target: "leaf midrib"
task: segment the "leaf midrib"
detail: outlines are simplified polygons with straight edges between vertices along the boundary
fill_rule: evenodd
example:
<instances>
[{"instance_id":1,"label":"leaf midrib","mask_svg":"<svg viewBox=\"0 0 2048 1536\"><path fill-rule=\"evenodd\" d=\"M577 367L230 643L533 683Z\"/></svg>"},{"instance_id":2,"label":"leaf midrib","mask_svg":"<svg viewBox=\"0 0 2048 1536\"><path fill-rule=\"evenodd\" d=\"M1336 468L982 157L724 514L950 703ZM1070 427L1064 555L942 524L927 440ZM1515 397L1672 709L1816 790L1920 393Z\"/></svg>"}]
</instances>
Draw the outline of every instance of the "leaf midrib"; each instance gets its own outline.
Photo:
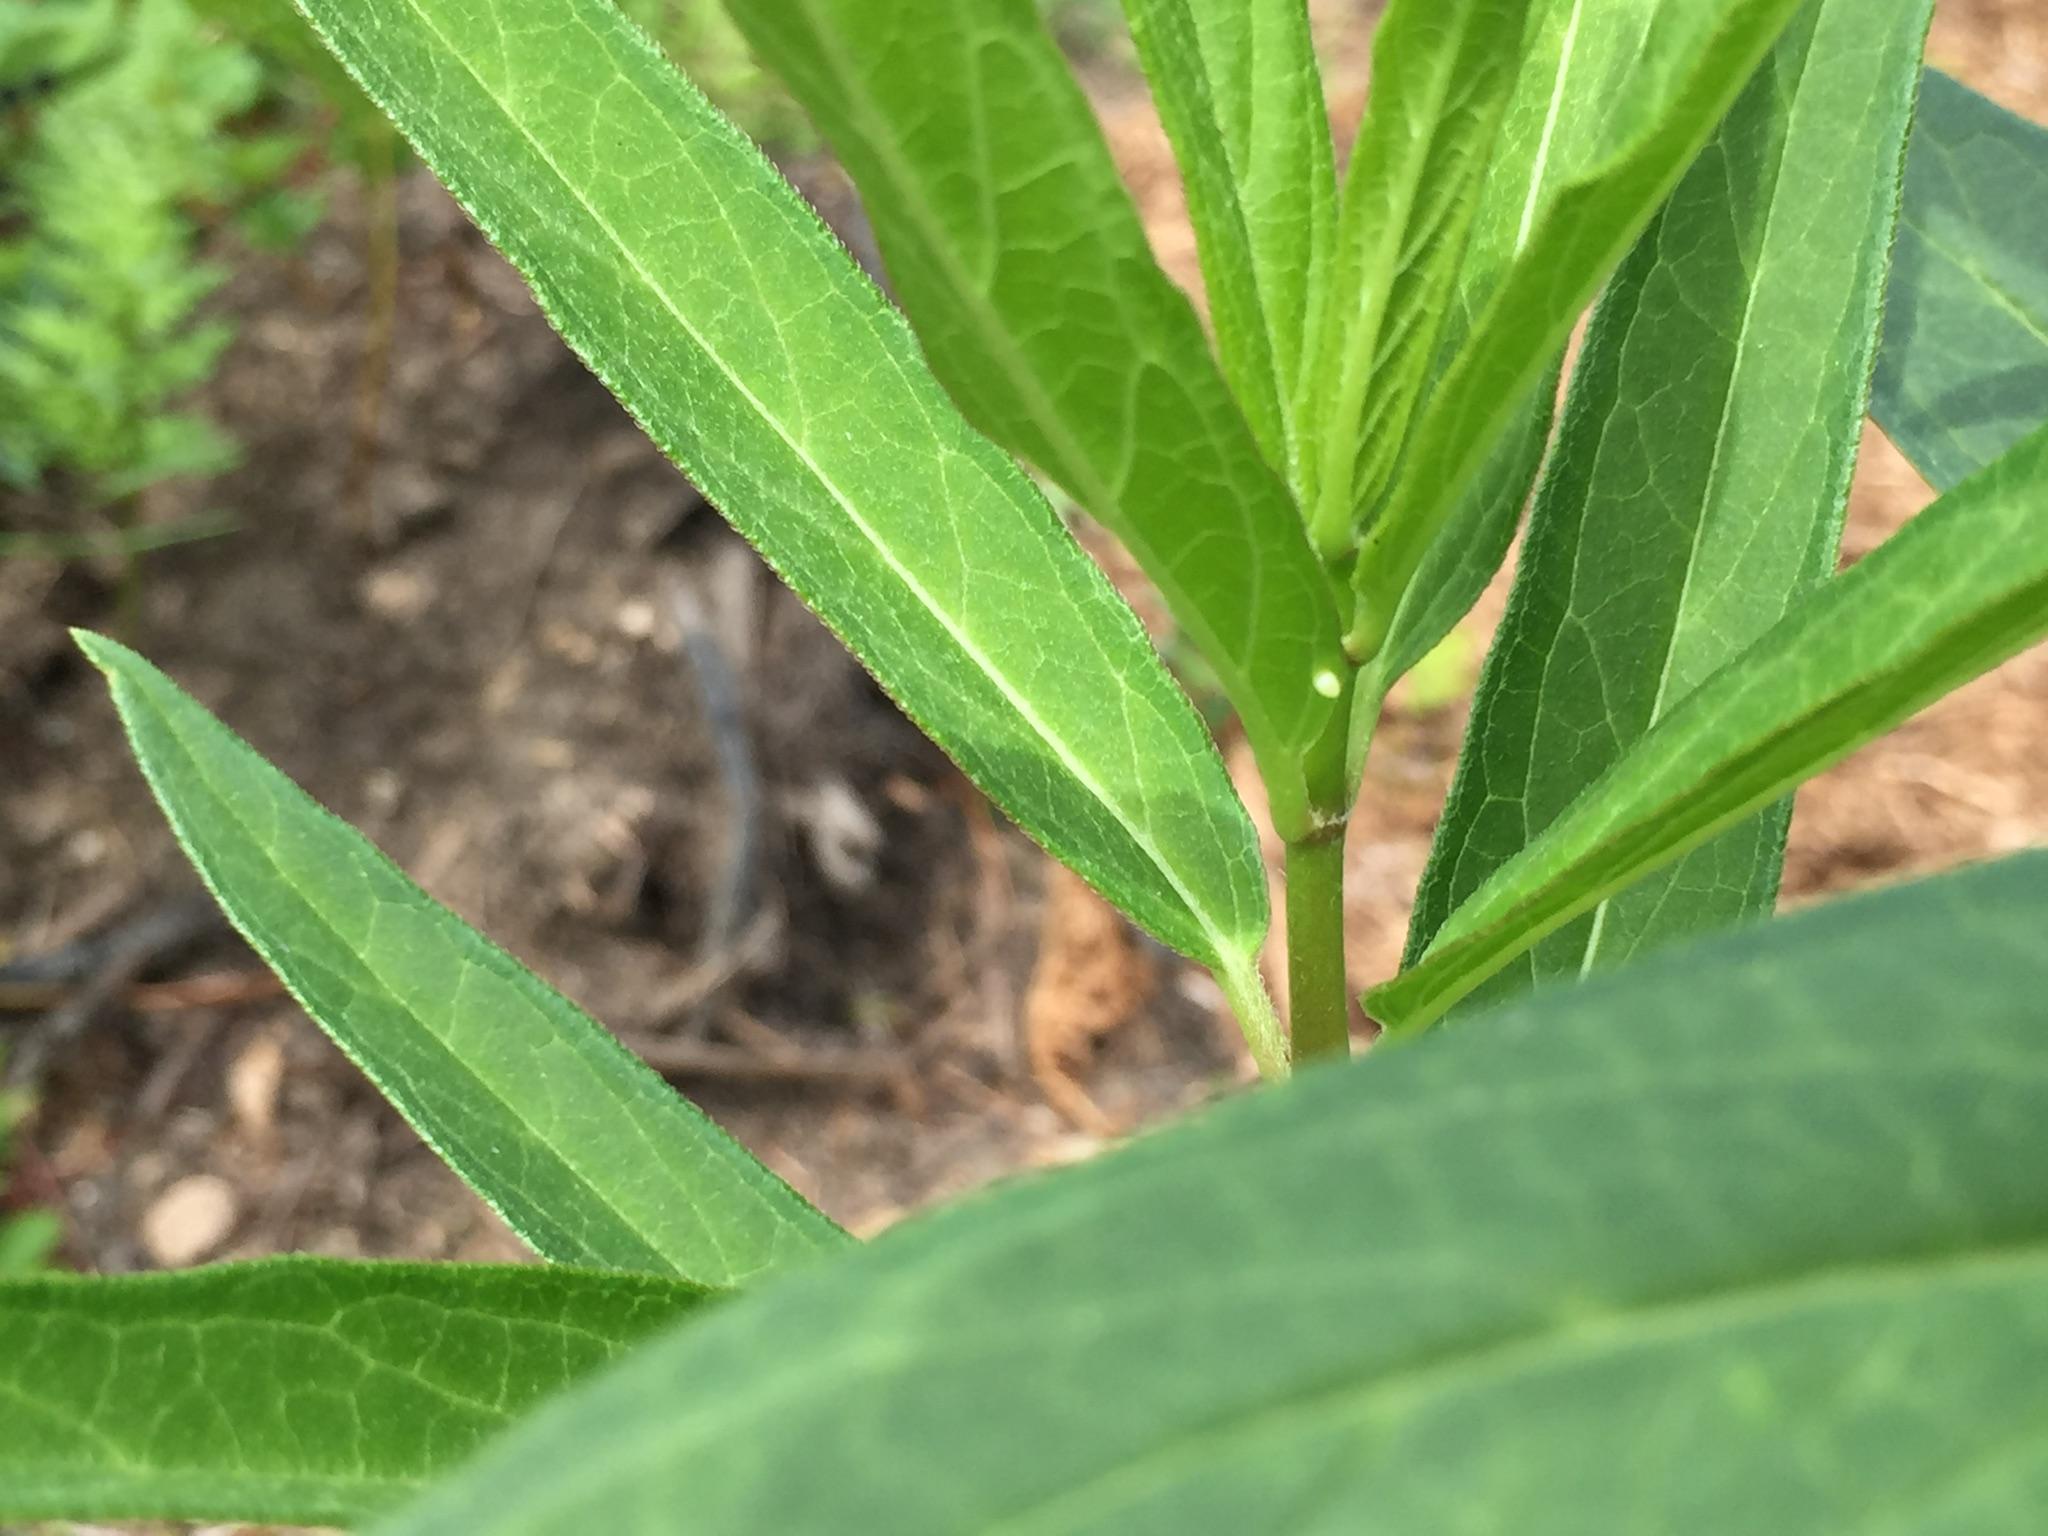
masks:
<instances>
[{"instance_id":1,"label":"leaf midrib","mask_svg":"<svg viewBox=\"0 0 2048 1536\"><path fill-rule=\"evenodd\" d=\"M1137 826L1119 802L1111 797L1061 735L1052 729L1015 685L939 605L802 444L791 435L686 317L614 228L549 153L417 0L402 1L462 70L614 248L634 276L652 294L688 338L792 453L929 615L992 684L1079 784L1088 790L1160 872L1198 928L1208 937L1218 964L1239 953L1239 946L1226 938L1172 864L1162 855L1149 829ZM665 124L666 116L628 75L617 77ZM800 10L811 16L810 0L800 0Z\"/></svg>"},{"instance_id":2,"label":"leaf midrib","mask_svg":"<svg viewBox=\"0 0 2048 1536\"><path fill-rule=\"evenodd\" d=\"M1665 636L1663 663L1644 729L1646 733L1664 717L1701 552L1723 484L1724 461L1741 381L1751 361L1747 348L1764 284L1764 265L1771 260L1773 237L1781 211L1784 182L1802 112L1811 110L1805 86L1817 32L1808 38L1797 81L1791 86L1791 112L1773 149L1763 228L1757 239L1757 269L1750 273L1721 400L1710 458L1669 632ZM1595 968L1604 936L1605 924L1617 892L1595 905L1576 969L1583 977Z\"/></svg>"},{"instance_id":3,"label":"leaf midrib","mask_svg":"<svg viewBox=\"0 0 2048 1536\"><path fill-rule=\"evenodd\" d=\"M1424 1398L1479 1381L1538 1375L1600 1357L1711 1333L1716 1327L1751 1325L1803 1310L1816 1311L1950 1280L1972 1281L2048 1269L2048 1239L2038 1235L2010 1245L1838 1264L1775 1273L1715 1290L1650 1298L1556 1325L1507 1333L1464 1347L1454 1345L1391 1372L1369 1376L1348 1372L1224 1414L1104 1469L1077 1486L1065 1488L977 1528L980 1536L1019 1536L1044 1519L1061 1521L1054 1529L1071 1529L1075 1505L1095 1503L1108 1493L1113 1505L1115 1483L1161 1481L1182 1458L1201 1460L1273 1424L1304 1416L1322 1427L1372 1412L1391 1400Z\"/></svg>"},{"instance_id":4,"label":"leaf midrib","mask_svg":"<svg viewBox=\"0 0 2048 1536\"><path fill-rule=\"evenodd\" d=\"M1176 575L1176 565L1124 510L1124 492L1103 479L1041 386L1002 318L957 260L943 223L924 197L921 182L900 155L885 115L879 112L860 75L851 72L830 41L834 30L819 18L815 0L796 0L796 9L822 42L819 51L850 109L862 119L864 144L884 167L906 212L917 225L926 257L938 268L979 336L986 356L995 362L1066 469L1041 466L1105 521L1114 516L1113 533L1141 558L1148 575L1169 597L1187 590ZM1232 706L1248 724L1255 717L1260 727L1249 733L1278 742L1292 742L1294 733L1281 731L1259 688L1238 660L1239 647L1230 643L1197 604L1183 600L1171 603L1181 625L1210 637L1209 662L1228 682ZM1232 500L1229 510L1238 518L1253 567L1248 576L1247 615L1257 613L1264 575L1258 540L1242 503ZM1262 472L1266 469L1263 455L1254 455ZM1139 446L1133 442L1126 462Z\"/></svg>"},{"instance_id":5,"label":"leaf midrib","mask_svg":"<svg viewBox=\"0 0 2048 1536\"><path fill-rule=\"evenodd\" d=\"M1372 253L1360 261L1359 296L1366 308L1354 308L1342 342L1335 395L1336 419L1318 428L1323 462L1312 526L1334 545L1357 513L1359 461L1370 451L1362 433L1372 409L1369 394L1395 286L1402 271L1405 242L1444 121L1444 109L1456 84L1454 67L1476 20L1475 5L1466 2L1458 7L1453 39L1427 61L1437 66L1426 84L1428 134L1396 168L1393 179L1399 214L1366 234Z\"/></svg>"},{"instance_id":6,"label":"leaf midrib","mask_svg":"<svg viewBox=\"0 0 2048 1536\"><path fill-rule=\"evenodd\" d=\"M387 1508L431 1485L437 1474L381 1473L170 1464L139 1456L87 1414L71 1413L27 1391L0 1368L0 1393L95 1445L100 1460L48 1460L33 1468L12 1468L0 1508L22 1517L24 1490L44 1501L37 1508L78 1507L77 1487L99 1499L107 1467L149 1483L149 1492L134 1504L131 1515L205 1519L271 1518L299 1523L317 1516L353 1521L369 1507ZM360 1363L366 1375L389 1376L503 1427L513 1420L503 1400L471 1396L365 1347L347 1331L348 1320L395 1305L537 1335L580 1340L614 1360L632 1346L629 1340L556 1316L510 1315L475 1302L397 1291L329 1299L326 1321L231 1312L217 1317L180 1318L173 1313L112 1321L108 1331L115 1337L224 1328L256 1328L266 1335L306 1336ZM81 1321L65 1301L88 1296L106 1282L91 1276L51 1273L0 1283L0 1300L42 1321L52 1317ZM720 1299L720 1291L675 1278L552 1266L525 1273L596 1279L652 1297L658 1290L693 1295L697 1305ZM231 1267L248 1278L295 1279L318 1289L322 1280L302 1258L286 1257L251 1261ZM370 1266L391 1278L451 1280L461 1266L392 1263ZM184 1289L198 1272L182 1271L127 1277L116 1284L171 1292ZM172 1485L196 1489L200 1501L169 1509L163 1489ZM214 1498L226 1486L236 1498L267 1495L279 1502L262 1510ZM103 1500L94 1507L113 1513Z\"/></svg>"},{"instance_id":7,"label":"leaf midrib","mask_svg":"<svg viewBox=\"0 0 2048 1536\"><path fill-rule=\"evenodd\" d=\"M1987 274L1979 264L1938 237L1926 224L1910 216L1908 203L1899 216L1902 229L1909 230L1927 247L1987 294L2033 340L2048 348L2048 327L2034 317L2023 301L2013 295L2005 285Z\"/></svg>"},{"instance_id":8,"label":"leaf midrib","mask_svg":"<svg viewBox=\"0 0 2048 1536\"><path fill-rule=\"evenodd\" d=\"M1058 470L1045 466L1088 504L1120 508L1122 498L1097 473L1092 462L1068 430L1002 319L957 259L943 223L921 194L921 183L901 157L885 116L879 113L860 76L850 73L831 41L832 27L821 19L812 0L797 0L796 11L821 41L819 51L850 109L862 118L864 144L884 166L905 209L923 237L923 255L942 271L952 292L974 324L987 355L998 364L1009 385L1022 397L1037 428L1063 463ZM992 211L987 177L982 177L984 201ZM986 145L977 141L980 157L987 161Z\"/></svg>"},{"instance_id":9,"label":"leaf midrib","mask_svg":"<svg viewBox=\"0 0 2048 1536\"><path fill-rule=\"evenodd\" d=\"M1538 204L1548 176L1549 163L1572 65L1575 61L1578 33L1582 18L1584 0L1574 0L1561 46L1550 99L1536 152L1532 159L1529 184L1518 222L1517 233L1508 258L1508 265L1521 256L1534 230Z\"/></svg>"}]
</instances>

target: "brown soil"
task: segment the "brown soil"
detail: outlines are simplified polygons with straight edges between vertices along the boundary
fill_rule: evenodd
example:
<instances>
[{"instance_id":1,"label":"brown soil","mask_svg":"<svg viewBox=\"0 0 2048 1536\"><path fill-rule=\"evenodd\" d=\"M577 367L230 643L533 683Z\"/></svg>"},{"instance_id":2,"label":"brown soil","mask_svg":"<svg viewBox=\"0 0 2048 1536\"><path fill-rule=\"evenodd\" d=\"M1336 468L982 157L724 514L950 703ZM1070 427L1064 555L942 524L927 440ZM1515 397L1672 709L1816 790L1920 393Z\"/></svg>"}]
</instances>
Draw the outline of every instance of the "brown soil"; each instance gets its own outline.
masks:
<instances>
[{"instance_id":1,"label":"brown soil","mask_svg":"<svg viewBox=\"0 0 2048 1536\"><path fill-rule=\"evenodd\" d=\"M242 531L149 558L135 638L154 658L311 791L371 834L426 886L624 1034L825 1209L862 1231L1011 1169L1067 1160L1242 1079L1244 1061L1207 979L1102 919L1025 841L993 815L668 467L553 337L518 282L428 181L404 185L399 331L366 508L347 494L363 303L360 217L346 205L292 264L245 263L226 301L243 326L211 404L247 447L247 466L206 491ZM217 935L183 947L145 984L72 1016L80 1031L50 1052L12 1201L51 1204L67 1216L66 1261L109 1271L154 1263L145 1220L179 1181L218 1175L233 1196L224 1234L203 1257L281 1251L508 1259L520 1250L236 947ZM63 624L115 622L105 572L0 564L0 944L33 954L173 904L191 884L127 756L101 689L64 643ZM2048 653L2034 652L1953 698L1803 791L1787 878L1795 900L2048 839ZM1410 710L1398 700L1379 741L1351 847L1352 969L1361 984L1389 974L1463 725L1461 708ZM2048 27L2035 0L1942 0L1934 56L2017 108L2048 119ZM1191 284L1194 258L1177 179L1141 89L1100 70L1104 117L1165 262ZM1851 553L1866 549L1926 501L1926 489L1874 434L1852 507ZM1355 117L1365 81L1366 7L1326 6L1339 116ZM13 997L0 1042L33 1044L52 1016ZM1499 605L1499 585L1470 623L1475 657ZM738 699L737 729L717 729L722 680Z\"/></svg>"},{"instance_id":2,"label":"brown soil","mask_svg":"<svg viewBox=\"0 0 2048 1536\"><path fill-rule=\"evenodd\" d=\"M242 531L149 559L135 638L155 659L317 797L363 828L426 886L683 1079L702 1102L839 1218L859 1227L1024 1162L1069 1155L1064 1122L1037 1097L1016 1020L1033 953L1043 867L655 451L552 335L520 284L428 179L405 184L400 334L366 518L345 495L361 319L355 220L345 211L295 266L246 269L227 298L243 327L211 404L247 448L247 467L208 488ZM42 1050L36 1013L9 1013L5 1025L51 1061L15 1200L57 1198L72 1220L67 1258L104 1270L145 1264L140 1219L176 1178L220 1173L243 1194L226 1254L282 1250L509 1258L517 1247L225 937L175 958L243 1000L217 1006L206 987L157 987L143 1008L107 1006L61 1055ZM192 883L125 752L101 687L64 640L64 623L115 623L110 592L92 571L9 565L1 702L8 789L0 808L0 931L25 955L160 909ZM1168 1110L1229 1061L1204 1007L1169 1001L1130 1042L1123 1085L1096 1090L1119 1126ZM738 719L719 729L718 694L732 694Z\"/></svg>"}]
</instances>

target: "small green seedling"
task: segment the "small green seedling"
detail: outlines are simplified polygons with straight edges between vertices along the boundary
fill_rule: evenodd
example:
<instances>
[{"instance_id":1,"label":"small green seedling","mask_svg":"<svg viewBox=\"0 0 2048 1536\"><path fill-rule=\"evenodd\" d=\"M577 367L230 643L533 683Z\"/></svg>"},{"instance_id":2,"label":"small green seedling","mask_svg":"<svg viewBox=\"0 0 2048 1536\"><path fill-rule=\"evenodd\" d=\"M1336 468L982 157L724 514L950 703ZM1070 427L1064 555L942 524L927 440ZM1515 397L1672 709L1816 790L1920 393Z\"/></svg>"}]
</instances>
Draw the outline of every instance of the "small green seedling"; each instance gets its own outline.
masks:
<instances>
[{"instance_id":1,"label":"small green seedling","mask_svg":"<svg viewBox=\"0 0 2048 1536\"><path fill-rule=\"evenodd\" d=\"M132 651L84 635L177 835L230 916L313 1016L552 1268L514 1271L310 1263L0 1286L0 1516L376 1523L391 1533L836 1533L2033 1531L2048 1479L2048 1093L2048 853L1772 921L1792 788L2048 630L2048 136L1922 68L1931 0L1393 0L1378 29L1368 110L1340 185L1304 0L1125 0L1133 38L1187 182L1213 329L1157 267L1088 106L1031 0L753 0L732 15L859 184L903 312L894 311L755 148L604 0L303 0L319 34L528 278L566 339L915 718L1016 822L1165 943L1215 972L1267 1077L1349 1051L1342 839L1387 690L1439 646L1499 569L1534 486L1512 600L1489 656L1401 970L1364 999L1388 1037L1364 1059L1245 1096L1108 1156L854 1243L561 997L430 899ZM1119 536L1155 585L1252 748L1286 854L1287 1027L1256 964L1270 922L1259 845L1204 723L1018 459ZM1943 494L1898 536L1839 576L1836 544L1867 407ZM1593 306L1553 432L1567 341Z\"/></svg>"},{"instance_id":2,"label":"small green seedling","mask_svg":"<svg viewBox=\"0 0 2048 1536\"><path fill-rule=\"evenodd\" d=\"M35 1273L55 1248L61 1234L56 1216L45 1210L16 1210L0 1199L0 1279ZM17 1096L0 1090L0 1197L7 1195L12 1152L8 1142L27 1108Z\"/></svg>"}]
</instances>

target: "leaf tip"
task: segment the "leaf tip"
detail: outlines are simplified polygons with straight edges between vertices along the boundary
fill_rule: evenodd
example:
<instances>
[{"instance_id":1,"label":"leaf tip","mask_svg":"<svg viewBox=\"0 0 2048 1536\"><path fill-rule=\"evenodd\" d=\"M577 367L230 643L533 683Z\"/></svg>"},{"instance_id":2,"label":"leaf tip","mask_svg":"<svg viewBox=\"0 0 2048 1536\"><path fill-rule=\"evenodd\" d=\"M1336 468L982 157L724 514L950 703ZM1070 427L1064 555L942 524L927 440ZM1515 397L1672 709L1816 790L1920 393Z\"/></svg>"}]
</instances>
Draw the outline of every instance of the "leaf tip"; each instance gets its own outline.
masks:
<instances>
[{"instance_id":1,"label":"leaf tip","mask_svg":"<svg viewBox=\"0 0 2048 1536\"><path fill-rule=\"evenodd\" d=\"M68 631L73 641L91 662L111 679L122 662L133 655L125 646L93 631L80 627L71 627Z\"/></svg>"}]
</instances>

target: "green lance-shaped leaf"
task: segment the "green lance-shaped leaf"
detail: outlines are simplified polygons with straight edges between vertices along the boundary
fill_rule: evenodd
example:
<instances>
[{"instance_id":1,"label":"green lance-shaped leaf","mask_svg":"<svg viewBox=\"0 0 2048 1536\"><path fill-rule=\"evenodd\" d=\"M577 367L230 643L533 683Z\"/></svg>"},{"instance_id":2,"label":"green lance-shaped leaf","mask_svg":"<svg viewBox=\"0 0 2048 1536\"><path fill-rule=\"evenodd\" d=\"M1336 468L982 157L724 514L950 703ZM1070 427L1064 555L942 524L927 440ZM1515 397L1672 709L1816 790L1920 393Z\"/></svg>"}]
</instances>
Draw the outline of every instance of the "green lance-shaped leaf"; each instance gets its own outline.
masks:
<instances>
[{"instance_id":1,"label":"green lance-shaped leaf","mask_svg":"<svg viewBox=\"0 0 2048 1536\"><path fill-rule=\"evenodd\" d=\"M1571 0L1559 58L1574 58L1581 30L1635 37L1638 46L1626 80L1637 99L1600 133L1576 135L1601 145L1585 169L1547 193L1548 171L1537 171L1503 266L1414 429L1394 487L1366 534L1353 575L1359 603L1347 644L1354 655L1373 656L1383 647L1411 580L1509 430L1558 356L1585 305L1680 179L1802 0L1667 0L1659 7L1614 0ZM1614 104L1582 92L1591 82L1562 67L1556 74L1550 129L1581 100L1592 100L1591 112L1614 114ZM1504 238L1491 229L1473 262L1484 268L1497 260Z\"/></svg>"},{"instance_id":2,"label":"green lance-shaped leaf","mask_svg":"<svg viewBox=\"0 0 2048 1536\"><path fill-rule=\"evenodd\" d=\"M1019 469L963 421L929 372L910 333L773 167L604 0L307 0L313 23L474 216L520 266L560 330L649 430L919 722L1028 831L1169 945L1219 967L1244 966L1266 928L1265 891L1253 834L1205 731L1134 620Z\"/></svg>"},{"instance_id":3,"label":"green lance-shaped leaf","mask_svg":"<svg viewBox=\"0 0 2048 1536\"><path fill-rule=\"evenodd\" d=\"M1945 490L1988 463L2048 417L2048 130L2021 119L1937 71L1925 79L1907 165L1900 229L1871 406L1876 422L1937 490Z\"/></svg>"},{"instance_id":4,"label":"green lance-shaped leaf","mask_svg":"<svg viewBox=\"0 0 2048 1536\"><path fill-rule=\"evenodd\" d=\"M1690 851L1939 697L2048 634L2048 428L2043 428L1984 472L1937 502L1869 556L1800 603L1741 655L1699 684L1541 834L1493 874L1441 927L1419 963L1368 995L1368 1009L1394 1031L1414 1030L1435 1020L1536 943L1667 862Z\"/></svg>"},{"instance_id":5,"label":"green lance-shaped leaf","mask_svg":"<svg viewBox=\"0 0 2048 1536\"><path fill-rule=\"evenodd\" d=\"M1443 318L1432 383L1459 353L1509 268L1560 193L1597 168L1633 132L1637 114L1653 110L1663 98L1669 66L1696 42L1688 31L1712 23L1712 10L1689 0L1530 0L1522 37L1521 66L1491 147L1450 305ZM1431 652L1476 602L1503 561L1550 437L1563 348L1557 347L1538 380L1510 411L1498 438L1445 520L1402 597L1383 645L1359 680L1361 703L1353 707L1354 761L1360 757L1378 709L1371 703Z\"/></svg>"},{"instance_id":6,"label":"green lance-shaped leaf","mask_svg":"<svg viewBox=\"0 0 2048 1536\"><path fill-rule=\"evenodd\" d=\"M1521 65L1491 144L1449 306L1443 317L1431 384L1462 347L1511 260L1558 189L1596 163L1624 105L1654 98L1654 85L1637 84L1631 72L1652 62L1644 28L1655 8L1623 10L1604 0L1530 0L1522 30ZM1543 377L1514 410L1476 477L1446 516L1444 531L1431 543L1394 616L1385 642L1359 680L1360 702L1353 708L1354 768L1359 766L1378 712L1376 701L1438 645L1471 608L1501 566L1543 457L1553 421L1561 348Z\"/></svg>"},{"instance_id":7,"label":"green lance-shaped leaf","mask_svg":"<svg viewBox=\"0 0 2048 1536\"><path fill-rule=\"evenodd\" d=\"M1280 475L1264 458L1214 360L1193 309L1157 267L1089 106L1030 0L794 0L734 8L735 21L809 111L858 184L897 292L938 375L977 426L1040 467L1124 541L1210 664L1245 724L1284 829L1307 823L1298 757L1330 720L1343 664L1336 604Z\"/></svg>"},{"instance_id":8,"label":"green lance-shaped leaf","mask_svg":"<svg viewBox=\"0 0 2048 1536\"><path fill-rule=\"evenodd\" d=\"M538 1404L716 1294L660 1278L533 1267L374 1264L292 1259L129 1278L51 1276L0 1281L0 1520L189 1518L350 1526L388 1511L452 1471Z\"/></svg>"},{"instance_id":9,"label":"green lance-shaped leaf","mask_svg":"<svg viewBox=\"0 0 2048 1536\"><path fill-rule=\"evenodd\" d=\"M183 847L229 917L300 1002L449 1164L542 1256L562 1262L678 1275L703 1284L726 1285L795 1263L845 1240L839 1230L566 999L425 894L360 834L319 806L141 657L106 639L81 633L78 641L106 675L139 762Z\"/></svg>"},{"instance_id":10,"label":"green lance-shaped leaf","mask_svg":"<svg viewBox=\"0 0 2048 1536\"><path fill-rule=\"evenodd\" d=\"M1672 93L1688 58L1698 53L1723 19L1728 0L1530 0L1519 73L1495 140L1460 273L1450 343L1461 345L1559 197L1616 158L1672 107Z\"/></svg>"},{"instance_id":11,"label":"green lance-shaped leaf","mask_svg":"<svg viewBox=\"0 0 2048 1536\"><path fill-rule=\"evenodd\" d=\"M1821 0L1797 18L1603 296L1579 359L1561 439L1536 506L1512 598L1480 690L1457 777L1419 894L1408 958L1416 958L1454 907L1537 835L1701 681L1744 648L1832 572L1863 416L1903 152L1930 8L1928 0ZM1780 804L1735 827L1526 951L1493 979L1496 992L1617 962L1669 938L1768 912L1775 899L1790 805Z\"/></svg>"},{"instance_id":12,"label":"green lance-shaped leaf","mask_svg":"<svg viewBox=\"0 0 2048 1536\"><path fill-rule=\"evenodd\" d=\"M2048 1184L2048 1040L2038 1002L2048 986L2048 857L2031 856L1718 939L1231 1104L1100 1159L902 1228L839 1263L726 1305L556 1404L388 1528L389 1536L708 1536L1001 1533L1005 1536L1182 1536L1648 1532L2030 1532L2048 1486Z\"/></svg>"},{"instance_id":13,"label":"green lance-shaped leaf","mask_svg":"<svg viewBox=\"0 0 2048 1536\"><path fill-rule=\"evenodd\" d=\"M1350 554L1356 525L1376 504L1401 454L1413 409L1431 380L1469 230L1503 114L1514 91L1529 0L1395 0L1375 35L1371 92L1345 183L1334 268L1317 330L1319 353L1304 404L1312 421L1307 505L1315 544L1328 560Z\"/></svg>"},{"instance_id":14,"label":"green lance-shaped leaf","mask_svg":"<svg viewBox=\"0 0 2048 1536\"><path fill-rule=\"evenodd\" d=\"M1714 7L1691 0L1530 0L1521 67L1493 142L1450 306L1444 315L1432 384L1460 353L1505 275L1560 195L1613 157L1664 99L1672 65L1696 49L1715 18ZM1374 701L1433 650L1473 605L1502 563L1549 439L1562 349L1560 343L1520 401L1508 410L1498 436L1444 518L1399 602L1384 642L1359 680L1361 703L1353 707L1354 764L1360 759L1377 711Z\"/></svg>"},{"instance_id":15,"label":"green lance-shaped leaf","mask_svg":"<svg viewBox=\"0 0 2048 1536\"><path fill-rule=\"evenodd\" d=\"M1328 274L1337 210L1331 133L1305 0L1123 0L1133 37L1183 175L1221 362L1270 462L1285 467L1298 496L1301 488L1297 417L1311 317Z\"/></svg>"},{"instance_id":16,"label":"green lance-shaped leaf","mask_svg":"<svg viewBox=\"0 0 2048 1536\"><path fill-rule=\"evenodd\" d=\"M1385 644L1360 676L1361 697L1383 699L1387 690L1428 656L1471 610L1500 568L1508 552L1549 443L1561 363L1545 372L1523 407L1512 415L1507 432L1491 448L1482 470L1450 514L1445 533L1430 546L1397 609ZM1376 722L1377 710L1354 706L1353 730L1368 733Z\"/></svg>"}]
</instances>

